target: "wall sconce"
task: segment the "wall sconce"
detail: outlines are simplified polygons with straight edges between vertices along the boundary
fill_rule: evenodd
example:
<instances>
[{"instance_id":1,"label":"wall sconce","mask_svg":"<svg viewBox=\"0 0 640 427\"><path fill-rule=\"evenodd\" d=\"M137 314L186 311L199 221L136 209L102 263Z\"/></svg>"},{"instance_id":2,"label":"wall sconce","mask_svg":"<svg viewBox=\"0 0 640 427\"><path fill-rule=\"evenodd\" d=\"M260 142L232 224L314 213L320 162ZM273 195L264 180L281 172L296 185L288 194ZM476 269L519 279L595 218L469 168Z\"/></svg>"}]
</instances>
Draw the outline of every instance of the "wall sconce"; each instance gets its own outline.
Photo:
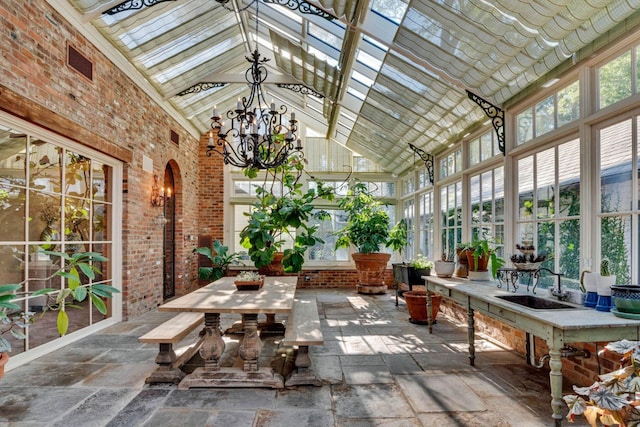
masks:
<instances>
[{"instance_id":1,"label":"wall sconce","mask_svg":"<svg viewBox=\"0 0 640 427\"><path fill-rule=\"evenodd\" d=\"M164 192L164 188L160 188L158 183L159 179L158 175L154 175L153 179L154 179L151 192L151 205L155 207L160 207L164 206L164 201L165 197Z\"/></svg>"}]
</instances>

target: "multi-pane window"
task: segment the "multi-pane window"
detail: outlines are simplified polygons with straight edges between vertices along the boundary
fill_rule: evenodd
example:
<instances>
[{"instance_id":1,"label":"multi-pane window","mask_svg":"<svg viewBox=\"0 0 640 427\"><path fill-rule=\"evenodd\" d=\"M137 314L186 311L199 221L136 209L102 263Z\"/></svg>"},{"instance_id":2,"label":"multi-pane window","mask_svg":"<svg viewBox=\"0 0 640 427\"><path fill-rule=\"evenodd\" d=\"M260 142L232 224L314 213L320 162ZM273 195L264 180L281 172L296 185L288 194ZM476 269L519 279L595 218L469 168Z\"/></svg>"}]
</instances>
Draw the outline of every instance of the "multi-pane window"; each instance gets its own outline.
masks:
<instances>
[{"instance_id":1,"label":"multi-pane window","mask_svg":"<svg viewBox=\"0 0 640 427\"><path fill-rule=\"evenodd\" d=\"M404 258L409 259L414 258L416 254L415 239L415 204L414 199L404 200L403 207L403 218L405 219L407 227L407 244L403 252Z\"/></svg>"},{"instance_id":2,"label":"multi-pane window","mask_svg":"<svg viewBox=\"0 0 640 427\"><path fill-rule=\"evenodd\" d=\"M472 240L480 239L490 237L494 239L498 248L502 248L504 241L504 167L499 167L470 177L471 222L471 234Z\"/></svg>"},{"instance_id":3,"label":"multi-pane window","mask_svg":"<svg viewBox=\"0 0 640 427\"><path fill-rule=\"evenodd\" d=\"M575 139L518 160L518 198L517 235L518 241L531 240L536 248L537 253L548 255L543 266L562 273L569 279L573 279L573 285L577 286L580 273L580 199L581 195L580 174L580 141Z\"/></svg>"},{"instance_id":4,"label":"multi-pane window","mask_svg":"<svg viewBox=\"0 0 640 427\"><path fill-rule=\"evenodd\" d=\"M335 209L325 209L330 218L328 220L320 221L314 218L310 222L311 225L318 225L318 230L316 235L324 241L324 243L319 243L309 249L307 256L309 261L349 261L349 250L346 248L335 249L336 235L346 224L347 216L344 211Z\"/></svg>"},{"instance_id":5,"label":"multi-pane window","mask_svg":"<svg viewBox=\"0 0 640 427\"><path fill-rule=\"evenodd\" d=\"M443 254L452 259L454 255L456 244L462 242L462 211L463 207L462 198L462 183L459 181L442 187L440 191L441 238L441 247Z\"/></svg>"},{"instance_id":6,"label":"multi-pane window","mask_svg":"<svg viewBox=\"0 0 640 427\"><path fill-rule=\"evenodd\" d=\"M638 217L640 213L639 200L638 174L640 170L640 166L638 162L638 133L640 129L638 122L638 115L600 130L598 134L600 150L599 160L600 178L600 207L598 216L600 229L600 259L609 259L611 272L616 275L616 283L637 283L637 273L633 275L633 263L638 257L638 243L637 231L633 233L633 229L638 230Z\"/></svg>"},{"instance_id":7,"label":"multi-pane window","mask_svg":"<svg viewBox=\"0 0 640 427\"><path fill-rule=\"evenodd\" d=\"M598 68L598 103L599 108L604 108L628 97L638 92L638 86L639 54L640 46L625 52Z\"/></svg>"},{"instance_id":8,"label":"multi-pane window","mask_svg":"<svg viewBox=\"0 0 640 427\"><path fill-rule=\"evenodd\" d=\"M455 174L461 171L463 166L462 159L462 149L457 149L441 159L440 162L440 178L444 178Z\"/></svg>"},{"instance_id":9,"label":"multi-pane window","mask_svg":"<svg viewBox=\"0 0 640 427\"><path fill-rule=\"evenodd\" d=\"M523 111L516 116L517 140L518 145L549 132L571 122L577 120L580 116L579 102L580 98L578 81L575 82L561 89L557 92L540 101L533 106Z\"/></svg>"},{"instance_id":10,"label":"multi-pane window","mask_svg":"<svg viewBox=\"0 0 640 427\"><path fill-rule=\"evenodd\" d=\"M500 153L499 146L495 132L490 131L477 138L474 139L469 142L469 160L471 166L482 162Z\"/></svg>"},{"instance_id":11,"label":"multi-pane window","mask_svg":"<svg viewBox=\"0 0 640 427\"><path fill-rule=\"evenodd\" d=\"M415 191L415 178L411 175L409 176L408 176L402 180L402 194L405 195L409 194Z\"/></svg>"},{"instance_id":12,"label":"multi-pane window","mask_svg":"<svg viewBox=\"0 0 640 427\"><path fill-rule=\"evenodd\" d=\"M420 194L418 198L418 217L419 225L418 248L419 253L423 254L428 258L432 260L440 258L435 256L434 251L434 213L433 190L425 193Z\"/></svg>"},{"instance_id":13,"label":"multi-pane window","mask_svg":"<svg viewBox=\"0 0 640 427\"><path fill-rule=\"evenodd\" d=\"M93 281L85 277L82 284L103 283L113 286L111 274L113 238L113 166L88 153L25 131L0 125L0 226L0 284L23 284L22 292L30 292L44 288L65 289L66 279L53 274L62 267L61 258L44 252L53 251L70 254L93 251L104 255L110 261L95 263L101 272ZM14 355L57 339L55 311L45 311L26 331L26 339L21 340L11 337ZM76 331L106 318L96 310L89 298L82 302L73 302L82 309L67 311L72 318L69 332ZM39 311L56 301L44 296L33 297L26 294L18 300L24 311Z\"/></svg>"}]
</instances>

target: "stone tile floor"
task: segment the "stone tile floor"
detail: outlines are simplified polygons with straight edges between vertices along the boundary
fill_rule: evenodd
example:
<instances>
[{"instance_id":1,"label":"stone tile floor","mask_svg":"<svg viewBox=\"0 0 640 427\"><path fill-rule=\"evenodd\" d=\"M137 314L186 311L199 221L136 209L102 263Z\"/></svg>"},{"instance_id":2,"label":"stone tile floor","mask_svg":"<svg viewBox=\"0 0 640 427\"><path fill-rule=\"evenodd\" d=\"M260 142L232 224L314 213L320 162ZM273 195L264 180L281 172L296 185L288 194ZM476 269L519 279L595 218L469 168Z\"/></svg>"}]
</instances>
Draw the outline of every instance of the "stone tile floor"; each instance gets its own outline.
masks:
<instances>
[{"instance_id":1,"label":"stone tile floor","mask_svg":"<svg viewBox=\"0 0 640 427\"><path fill-rule=\"evenodd\" d=\"M155 368L156 346L138 343L137 338L173 315L155 311L112 327L6 373L0 384L0 426L154 426L247 426L388 427L423 426L509 426L520 427L552 425L547 369L536 369L526 364L523 357L479 336L476 340L476 367L468 366L466 326L454 324L441 314L433 334L429 335L426 326L410 324L403 301L396 308L394 295L360 295L351 290L299 290L318 299L325 342L323 347L313 347L311 352L315 370L324 383L323 387L303 386L281 390L252 388L180 390L174 385L145 385L144 380ZM265 338L261 362L268 366L282 337ZM228 336L223 365L235 364L238 336ZM223 316L223 327L229 327L237 318ZM571 425L587 426L581 421Z\"/></svg>"}]
</instances>

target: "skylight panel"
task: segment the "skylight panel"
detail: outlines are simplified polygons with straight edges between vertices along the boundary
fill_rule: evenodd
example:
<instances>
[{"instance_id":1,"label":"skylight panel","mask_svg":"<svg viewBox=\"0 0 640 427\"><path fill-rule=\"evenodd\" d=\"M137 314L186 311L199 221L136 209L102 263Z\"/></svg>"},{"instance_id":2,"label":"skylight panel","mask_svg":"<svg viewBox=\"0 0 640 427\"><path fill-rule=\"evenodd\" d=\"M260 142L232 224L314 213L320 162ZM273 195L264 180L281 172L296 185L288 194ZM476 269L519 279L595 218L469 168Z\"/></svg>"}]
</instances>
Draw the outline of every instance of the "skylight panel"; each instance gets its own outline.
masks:
<instances>
[{"instance_id":1,"label":"skylight panel","mask_svg":"<svg viewBox=\"0 0 640 427\"><path fill-rule=\"evenodd\" d=\"M406 11L407 7L406 3L400 0L374 0L371 7L371 10L385 18L399 25Z\"/></svg>"},{"instance_id":2,"label":"skylight panel","mask_svg":"<svg viewBox=\"0 0 640 427\"><path fill-rule=\"evenodd\" d=\"M372 45L385 52L389 51L389 47L386 45L366 35L362 37L364 41Z\"/></svg>"},{"instance_id":3,"label":"skylight panel","mask_svg":"<svg viewBox=\"0 0 640 427\"><path fill-rule=\"evenodd\" d=\"M313 37L325 43L330 46L341 46L342 42L342 36L339 36L309 21L308 26L308 34ZM344 33L344 31L341 32Z\"/></svg>"},{"instance_id":4,"label":"skylight panel","mask_svg":"<svg viewBox=\"0 0 640 427\"><path fill-rule=\"evenodd\" d=\"M379 71L382 65L382 61L376 58L364 51L364 50L360 49L357 55L356 60L366 66L376 71Z\"/></svg>"},{"instance_id":5,"label":"skylight panel","mask_svg":"<svg viewBox=\"0 0 640 427\"><path fill-rule=\"evenodd\" d=\"M299 24L302 24L303 20L302 16L298 13L296 13L289 9L281 5L277 4L272 4L266 3L267 7L285 16Z\"/></svg>"},{"instance_id":6,"label":"skylight panel","mask_svg":"<svg viewBox=\"0 0 640 427\"><path fill-rule=\"evenodd\" d=\"M351 87L350 86L347 90L347 93L363 101L364 101L366 97L365 94L362 93L356 90Z\"/></svg>"},{"instance_id":7,"label":"skylight panel","mask_svg":"<svg viewBox=\"0 0 640 427\"><path fill-rule=\"evenodd\" d=\"M355 70L352 73L352 78L356 81L368 87L372 86L374 82L374 80L370 78Z\"/></svg>"},{"instance_id":8,"label":"skylight panel","mask_svg":"<svg viewBox=\"0 0 640 427\"><path fill-rule=\"evenodd\" d=\"M330 65L334 67L338 66L338 60L328 55L312 46L309 46L307 51L319 59L326 62Z\"/></svg>"}]
</instances>

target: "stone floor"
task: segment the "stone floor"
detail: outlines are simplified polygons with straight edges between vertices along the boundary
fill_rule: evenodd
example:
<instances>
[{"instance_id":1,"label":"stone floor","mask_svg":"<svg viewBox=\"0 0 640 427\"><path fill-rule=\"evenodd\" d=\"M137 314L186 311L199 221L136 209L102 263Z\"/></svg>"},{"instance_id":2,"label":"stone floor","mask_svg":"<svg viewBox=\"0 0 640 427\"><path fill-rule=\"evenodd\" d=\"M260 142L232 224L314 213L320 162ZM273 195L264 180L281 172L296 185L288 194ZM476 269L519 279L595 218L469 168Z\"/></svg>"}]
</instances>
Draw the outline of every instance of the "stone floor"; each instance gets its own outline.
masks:
<instances>
[{"instance_id":1,"label":"stone floor","mask_svg":"<svg viewBox=\"0 0 640 427\"><path fill-rule=\"evenodd\" d=\"M468 366L466 326L451 323L441 314L431 336L425 326L410 324L403 301L396 308L394 295L360 295L351 290L299 290L318 299L325 346L312 348L313 365L324 385L320 387L304 386L281 390L252 388L180 390L174 385L145 385L144 380L155 368L156 346L138 343L137 338L173 314L153 312L117 325L6 373L0 384L0 426L226 426L309 426L388 427L423 426L510 426L519 427L552 425L547 371L535 369L525 363L524 358L480 336L476 340L476 367ZM266 338L261 360L268 365L282 337ZM225 363L234 364L238 336L228 336ZM236 318L223 317L223 326L230 326ZM571 425L587 426L581 421Z\"/></svg>"}]
</instances>

